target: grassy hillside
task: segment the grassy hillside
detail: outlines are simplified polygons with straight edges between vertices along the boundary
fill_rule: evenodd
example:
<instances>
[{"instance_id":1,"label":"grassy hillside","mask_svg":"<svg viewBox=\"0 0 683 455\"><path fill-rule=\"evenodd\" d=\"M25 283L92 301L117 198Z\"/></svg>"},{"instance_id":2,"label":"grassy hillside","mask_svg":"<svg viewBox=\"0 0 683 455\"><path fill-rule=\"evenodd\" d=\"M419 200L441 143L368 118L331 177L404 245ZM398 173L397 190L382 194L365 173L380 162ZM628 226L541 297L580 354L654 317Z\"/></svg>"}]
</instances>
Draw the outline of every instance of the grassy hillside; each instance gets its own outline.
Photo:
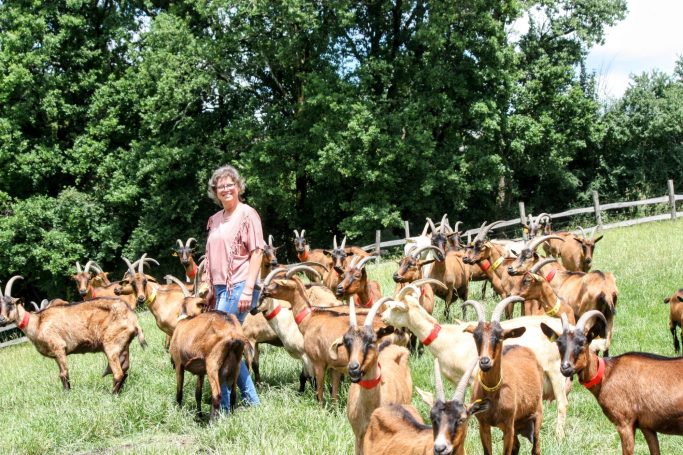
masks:
<instances>
[{"instance_id":1,"label":"grassy hillside","mask_svg":"<svg viewBox=\"0 0 683 455\"><path fill-rule=\"evenodd\" d=\"M178 453L307 454L344 454L353 452L353 435L345 415L347 384L343 388L340 404L321 409L309 389L301 396L297 392L300 365L280 349L266 347L261 357L263 384L259 390L262 405L256 408L238 408L234 415L222 418L212 425L196 420L194 413L194 377L186 374L184 406L179 409L175 404L175 378L168 355L163 348L163 337L149 312L138 313L150 347L143 351L135 340L131 346L131 371L122 394L118 397L110 395L111 379L100 377L105 365L104 355L75 355L69 357L72 391L62 392L56 362L39 355L29 343L0 350L0 453L22 454L65 453L133 453L137 454ZM672 341L668 329L668 307L662 303L664 297L683 285L683 258L679 248L683 241L683 221L655 223L607 232L596 249L595 268L615 273L620 293L611 354L615 355L634 350L673 355ZM541 439L543 454L590 453L621 454L618 435L601 411L594 398L576 382L570 395L565 441L556 440L554 434L556 411L554 404L546 404ZM427 353L420 358L410 357L414 385L433 391L432 357ZM389 261L376 266L369 266L371 276L381 281L386 296L393 287L391 277L396 265ZM659 436L663 453L680 453L683 442L681 436ZM481 453L476 419L471 420L466 449L468 453ZM501 432L494 430L494 453L502 452ZM643 437L638 433L635 453L648 453ZM415 393L414 403L427 420L428 412ZM474 284L469 298L480 297L480 284ZM205 384L204 410L209 411L208 388ZM529 442L523 439L522 454L530 450ZM489 297L487 306L496 303ZM441 304L436 315L442 316Z\"/></svg>"}]
</instances>

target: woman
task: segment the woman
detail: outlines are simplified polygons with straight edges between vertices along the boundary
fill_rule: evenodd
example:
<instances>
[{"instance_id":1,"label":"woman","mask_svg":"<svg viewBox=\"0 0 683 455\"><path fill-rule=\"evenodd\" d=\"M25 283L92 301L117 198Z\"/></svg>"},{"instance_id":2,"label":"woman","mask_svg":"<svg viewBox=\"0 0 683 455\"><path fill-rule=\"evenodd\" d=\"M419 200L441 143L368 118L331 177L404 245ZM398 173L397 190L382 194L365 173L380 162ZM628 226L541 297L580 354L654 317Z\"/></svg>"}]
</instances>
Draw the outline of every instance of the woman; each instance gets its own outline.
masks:
<instances>
[{"instance_id":1,"label":"woman","mask_svg":"<svg viewBox=\"0 0 683 455\"><path fill-rule=\"evenodd\" d=\"M244 180L233 166L226 165L215 170L208 183L208 196L223 209L210 217L207 225L208 235L206 249L205 276L212 287L217 309L236 316L242 324L248 312L258 299L258 291L255 287L260 267L263 249L265 245L260 218L255 209L240 201L240 196L245 190ZM254 405L259 404L259 399L244 359L241 363L237 384L243 401L247 404ZM227 412L230 408L230 394L226 386L222 386L221 397L221 408Z\"/></svg>"}]
</instances>

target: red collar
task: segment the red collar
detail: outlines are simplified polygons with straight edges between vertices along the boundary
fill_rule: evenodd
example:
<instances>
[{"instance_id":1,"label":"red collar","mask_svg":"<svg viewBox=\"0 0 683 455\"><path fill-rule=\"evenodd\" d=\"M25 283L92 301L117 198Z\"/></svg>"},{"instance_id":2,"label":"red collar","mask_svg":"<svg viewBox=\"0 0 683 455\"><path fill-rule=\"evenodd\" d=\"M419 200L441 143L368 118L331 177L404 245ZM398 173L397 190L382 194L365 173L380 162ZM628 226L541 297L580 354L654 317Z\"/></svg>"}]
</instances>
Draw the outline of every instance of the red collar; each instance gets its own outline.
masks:
<instances>
[{"instance_id":1,"label":"red collar","mask_svg":"<svg viewBox=\"0 0 683 455\"><path fill-rule=\"evenodd\" d=\"M554 277L557 271L557 269L552 269L547 275L545 278L547 282L550 282Z\"/></svg>"},{"instance_id":2,"label":"red collar","mask_svg":"<svg viewBox=\"0 0 683 455\"><path fill-rule=\"evenodd\" d=\"M308 250L304 250L304 252L300 254L298 253L297 252L297 256L300 261L307 261L307 260L309 256L309 252Z\"/></svg>"},{"instance_id":3,"label":"red collar","mask_svg":"<svg viewBox=\"0 0 683 455\"><path fill-rule=\"evenodd\" d=\"M368 301L364 304L362 303L358 294L354 294L354 299L356 306L359 306L365 308L370 308L374 302L371 296Z\"/></svg>"},{"instance_id":4,"label":"red collar","mask_svg":"<svg viewBox=\"0 0 683 455\"><path fill-rule=\"evenodd\" d=\"M489 260L487 259L485 259L479 263L480 266L483 271L487 271L491 266L491 264Z\"/></svg>"},{"instance_id":5,"label":"red collar","mask_svg":"<svg viewBox=\"0 0 683 455\"><path fill-rule=\"evenodd\" d=\"M300 325L305 318L313 311L310 307L307 307L295 316L295 321L297 325Z\"/></svg>"},{"instance_id":6,"label":"red collar","mask_svg":"<svg viewBox=\"0 0 683 455\"><path fill-rule=\"evenodd\" d=\"M29 322L30 316L28 311L25 311L24 315L20 323L18 324L17 325L18 328L23 331L27 326Z\"/></svg>"},{"instance_id":7,"label":"red collar","mask_svg":"<svg viewBox=\"0 0 683 455\"><path fill-rule=\"evenodd\" d=\"M265 319L269 321L276 317L278 315L282 308L281 305L278 304L270 313L265 315Z\"/></svg>"},{"instance_id":8,"label":"red collar","mask_svg":"<svg viewBox=\"0 0 683 455\"><path fill-rule=\"evenodd\" d=\"M375 387L380 383L381 379L381 367L379 363L379 361L377 365L379 371L378 375L375 379L369 380L362 380L358 382L359 385L364 388L369 390Z\"/></svg>"},{"instance_id":9,"label":"red collar","mask_svg":"<svg viewBox=\"0 0 683 455\"><path fill-rule=\"evenodd\" d=\"M92 288L91 293L90 292L91 296L90 298L93 299L97 298L95 292L95 288Z\"/></svg>"},{"instance_id":10,"label":"red collar","mask_svg":"<svg viewBox=\"0 0 683 455\"><path fill-rule=\"evenodd\" d=\"M604 376L605 368L605 362L603 358L598 356L598 370L595 376L586 382L580 382L583 386L587 388L591 388L601 383Z\"/></svg>"},{"instance_id":11,"label":"red collar","mask_svg":"<svg viewBox=\"0 0 683 455\"><path fill-rule=\"evenodd\" d=\"M434 327L430 333L425 339L421 340L421 343L426 346L430 345L437 337L441 329L441 326L437 323L435 323Z\"/></svg>"},{"instance_id":12,"label":"red collar","mask_svg":"<svg viewBox=\"0 0 683 455\"><path fill-rule=\"evenodd\" d=\"M199 267L195 264L193 264L194 266L191 271L187 273L187 277L191 279L194 279L196 275L198 268Z\"/></svg>"}]
</instances>

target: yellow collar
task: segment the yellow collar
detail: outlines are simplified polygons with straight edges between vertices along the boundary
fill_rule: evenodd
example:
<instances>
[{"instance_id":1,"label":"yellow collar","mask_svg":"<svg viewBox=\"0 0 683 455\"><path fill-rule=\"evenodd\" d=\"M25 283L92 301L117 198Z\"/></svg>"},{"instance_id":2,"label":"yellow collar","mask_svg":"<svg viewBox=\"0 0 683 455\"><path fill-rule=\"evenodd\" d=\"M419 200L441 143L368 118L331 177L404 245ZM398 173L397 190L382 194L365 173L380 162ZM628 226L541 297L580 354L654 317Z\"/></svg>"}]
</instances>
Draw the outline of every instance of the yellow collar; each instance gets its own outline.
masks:
<instances>
[{"instance_id":1,"label":"yellow collar","mask_svg":"<svg viewBox=\"0 0 683 455\"><path fill-rule=\"evenodd\" d=\"M545 312L549 316L555 316L559 312L561 305L561 301L559 297L558 297L555 306L550 310Z\"/></svg>"},{"instance_id":2,"label":"yellow collar","mask_svg":"<svg viewBox=\"0 0 683 455\"><path fill-rule=\"evenodd\" d=\"M494 271L501 265L504 260L504 256L501 255L492 265L492 270L494 270Z\"/></svg>"},{"instance_id":3,"label":"yellow collar","mask_svg":"<svg viewBox=\"0 0 683 455\"><path fill-rule=\"evenodd\" d=\"M154 302L155 299L157 295L157 289L158 289L157 285L153 284L150 285L151 291L151 292L148 296L144 303L144 304L149 305Z\"/></svg>"},{"instance_id":4,"label":"yellow collar","mask_svg":"<svg viewBox=\"0 0 683 455\"><path fill-rule=\"evenodd\" d=\"M499 390L501 388L502 384L503 377L502 376L502 371L498 384L493 387L489 387L485 385L483 381L481 376L482 372L480 371L479 370L478 378L481 385L483 389L487 392L495 392Z\"/></svg>"}]
</instances>

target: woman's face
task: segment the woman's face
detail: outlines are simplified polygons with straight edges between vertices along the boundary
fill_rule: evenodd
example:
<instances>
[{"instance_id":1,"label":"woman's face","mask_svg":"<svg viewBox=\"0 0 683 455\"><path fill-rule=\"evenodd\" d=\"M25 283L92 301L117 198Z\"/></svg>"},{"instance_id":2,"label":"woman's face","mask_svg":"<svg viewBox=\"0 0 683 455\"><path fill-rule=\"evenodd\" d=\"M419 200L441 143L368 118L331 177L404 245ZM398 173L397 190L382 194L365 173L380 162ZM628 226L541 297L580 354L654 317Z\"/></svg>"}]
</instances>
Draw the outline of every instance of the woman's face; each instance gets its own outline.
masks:
<instances>
[{"instance_id":1,"label":"woman's face","mask_svg":"<svg viewBox=\"0 0 683 455\"><path fill-rule=\"evenodd\" d=\"M216 194L218 198L224 207L225 208L229 208L233 207L238 203L239 189L238 185L234 183L233 179L230 177L223 177L218 180L216 186Z\"/></svg>"}]
</instances>

